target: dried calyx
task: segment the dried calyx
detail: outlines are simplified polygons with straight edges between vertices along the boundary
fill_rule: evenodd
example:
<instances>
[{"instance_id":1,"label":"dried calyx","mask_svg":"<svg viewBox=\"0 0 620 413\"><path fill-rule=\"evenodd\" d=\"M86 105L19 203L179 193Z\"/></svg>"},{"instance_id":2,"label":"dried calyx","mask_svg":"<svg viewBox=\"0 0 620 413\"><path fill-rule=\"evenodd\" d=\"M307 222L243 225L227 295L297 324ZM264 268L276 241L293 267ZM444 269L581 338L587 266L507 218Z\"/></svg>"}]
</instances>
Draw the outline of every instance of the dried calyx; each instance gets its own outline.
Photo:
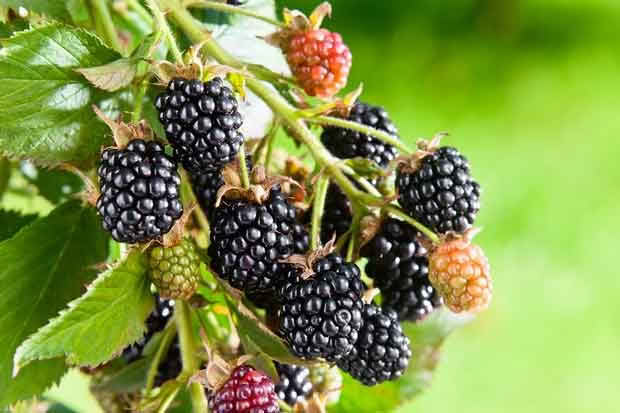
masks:
<instances>
[{"instance_id":1,"label":"dried calyx","mask_svg":"<svg viewBox=\"0 0 620 413\"><path fill-rule=\"evenodd\" d=\"M289 257L281 261L281 262L290 264L296 267L302 271L300 275L301 279L309 279L316 273L313 268L315 262L331 254L335 249L335 236L331 240L321 247L315 250L310 251L306 255L296 254Z\"/></svg>"},{"instance_id":2,"label":"dried calyx","mask_svg":"<svg viewBox=\"0 0 620 413\"><path fill-rule=\"evenodd\" d=\"M423 139L418 140L417 145L418 150L411 155L404 156L400 156L395 159L395 164L399 166L403 172L412 173L418 170L423 159L439 149L441 141L444 137L448 136L448 133L440 132L433 136L433 137L430 141Z\"/></svg>"}]
</instances>

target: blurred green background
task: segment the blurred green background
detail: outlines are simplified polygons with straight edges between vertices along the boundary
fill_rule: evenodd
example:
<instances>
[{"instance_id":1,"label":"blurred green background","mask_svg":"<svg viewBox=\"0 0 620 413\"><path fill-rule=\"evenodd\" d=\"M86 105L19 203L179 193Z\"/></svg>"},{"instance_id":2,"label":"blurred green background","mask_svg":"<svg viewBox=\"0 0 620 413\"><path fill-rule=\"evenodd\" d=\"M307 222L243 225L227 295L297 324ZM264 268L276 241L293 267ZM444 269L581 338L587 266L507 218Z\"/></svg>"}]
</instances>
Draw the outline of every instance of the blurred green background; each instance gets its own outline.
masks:
<instances>
[{"instance_id":1,"label":"blurred green background","mask_svg":"<svg viewBox=\"0 0 620 413\"><path fill-rule=\"evenodd\" d=\"M364 100L386 106L399 127L403 138L410 141L442 131L451 132L445 143L457 146L471 159L474 174L484 187L483 207L477 223L485 229L476 241L486 249L493 267L495 295L491 308L468 326L447 339L432 387L400 412L458 412L465 413L543 411L563 412L612 411L620 402L618 383L620 368L620 281L617 260L620 226L620 2L616 0L420 0L413 1L335 0L333 18L325 25L342 33L355 58L349 87L364 82ZM284 1L280 3L308 11L319 2L312 0ZM77 392L73 375L55 395L74 396ZM84 412L94 412L86 401L78 402L72 397Z\"/></svg>"}]
</instances>

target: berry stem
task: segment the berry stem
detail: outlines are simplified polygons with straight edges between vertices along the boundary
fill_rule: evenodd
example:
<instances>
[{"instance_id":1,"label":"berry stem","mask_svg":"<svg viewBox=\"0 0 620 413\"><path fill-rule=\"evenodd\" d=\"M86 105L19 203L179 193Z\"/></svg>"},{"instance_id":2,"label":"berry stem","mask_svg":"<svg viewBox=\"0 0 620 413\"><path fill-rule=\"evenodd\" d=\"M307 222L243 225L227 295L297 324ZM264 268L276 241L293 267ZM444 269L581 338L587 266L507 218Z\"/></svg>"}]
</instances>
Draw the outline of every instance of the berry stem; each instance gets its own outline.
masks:
<instances>
[{"instance_id":1,"label":"berry stem","mask_svg":"<svg viewBox=\"0 0 620 413\"><path fill-rule=\"evenodd\" d=\"M159 364L165 355L165 353L169 348L177 331L175 323L169 323L164 332L162 336L160 344L152 360L147 373L146 390L146 394L149 394L152 389L154 385L155 378L157 374Z\"/></svg>"},{"instance_id":2,"label":"berry stem","mask_svg":"<svg viewBox=\"0 0 620 413\"><path fill-rule=\"evenodd\" d=\"M125 4L136 12L150 27L153 23L153 19L151 15L142 5L138 0L125 0Z\"/></svg>"},{"instance_id":3,"label":"berry stem","mask_svg":"<svg viewBox=\"0 0 620 413\"><path fill-rule=\"evenodd\" d=\"M285 99L259 80L247 77L246 82L249 89L261 98L280 117L297 139L308 147L316 162L323 167L331 177L351 199L372 206L382 206L386 203L383 198L373 196L356 188L354 184L346 177L340 168L339 163L327 150L308 128L302 119L297 116L297 109L290 105ZM203 44L203 50L221 63L239 69L246 67L244 63L233 57L211 38L198 21L184 8L175 0L168 0L170 16L186 34L194 44Z\"/></svg>"},{"instance_id":4,"label":"berry stem","mask_svg":"<svg viewBox=\"0 0 620 413\"><path fill-rule=\"evenodd\" d=\"M206 0L190 0L183 3L187 8L205 8L229 13L242 15L260 20L270 24L282 28L286 27L283 22L259 14L247 9L240 7L232 6L224 3Z\"/></svg>"},{"instance_id":5,"label":"berry stem","mask_svg":"<svg viewBox=\"0 0 620 413\"><path fill-rule=\"evenodd\" d=\"M151 10L155 19L156 24L158 29L163 32L166 38L171 51L177 64L183 64L183 57L170 28L162 11L159 6L158 1L162 0L147 0L147 4Z\"/></svg>"},{"instance_id":6,"label":"berry stem","mask_svg":"<svg viewBox=\"0 0 620 413\"><path fill-rule=\"evenodd\" d=\"M91 6L96 17L96 21L100 22L103 33L102 35L111 47L123 55L123 46L121 45L119 36L114 25L110 11L108 8L106 0L91 0Z\"/></svg>"},{"instance_id":7,"label":"berry stem","mask_svg":"<svg viewBox=\"0 0 620 413\"><path fill-rule=\"evenodd\" d=\"M246 144L242 144L238 152L238 156L240 173L241 182L244 189L249 189L250 185L249 173L246 160L245 145Z\"/></svg>"},{"instance_id":8,"label":"berry stem","mask_svg":"<svg viewBox=\"0 0 620 413\"><path fill-rule=\"evenodd\" d=\"M344 119L330 116L312 116L303 118L308 122L323 125L328 125L353 130L376 138L387 144L394 146L405 155L411 154L412 152L404 142L392 135L378 129Z\"/></svg>"},{"instance_id":9,"label":"berry stem","mask_svg":"<svg viewBox=\"0 0 620 413\"><path fill-rule=\"evenodd\" d=\"M321 176L316 183L316 191L314 197L311 224L311 250L316 250L319 248L320 240L321 225L329 183L329 178L326 176Z\"/></svg>"},{"instance_id":10,"label":"berry stem","mask_svg":"<svg viewBox=\"0 0 620 413\"><path fill-rule=\"evenodd\" d=\"M401 209L393 205L388 205L383 208L384 212L386 212L403 220L416 228L421 232L434 243L437 244L440 242L439 236L425 226L420 223L416 220L411 217Z\"/></svg>"},{"instance_id":11,"label":"berry stem","mask_svg":"<svg viewBox=\"0 0 620 413\"><path fill-rule=\"evenodd\" d=\"M141 120L144 97L149 86L148 79L145 79L137 86L135 96L134 105L134 109L132 113L131 120L132 123L137 123Z\"/></svg>"},{"instance_id":12,"label":"berry stem","mask_svg":"<svg viewBox=\"0 0 620 413\"><path fill-rule=\"evenodd\" d=\"M198 368L198 364L196 356L197 351L196 349L189 305L184 300L175 300L175 318L177 323L177 327L183 367L183 374L192 375Z\"/></svg>"}]
</instances>

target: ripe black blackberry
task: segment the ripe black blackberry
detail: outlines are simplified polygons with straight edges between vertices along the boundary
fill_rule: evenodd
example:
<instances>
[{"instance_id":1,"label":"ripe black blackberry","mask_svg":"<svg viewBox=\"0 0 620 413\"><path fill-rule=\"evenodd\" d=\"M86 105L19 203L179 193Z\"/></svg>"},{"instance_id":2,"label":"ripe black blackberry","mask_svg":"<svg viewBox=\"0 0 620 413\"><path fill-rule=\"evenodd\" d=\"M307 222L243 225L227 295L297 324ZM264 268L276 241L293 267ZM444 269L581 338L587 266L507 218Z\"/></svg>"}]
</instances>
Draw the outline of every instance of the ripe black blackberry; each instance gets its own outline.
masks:
<instances>
[{"instance_id":1,"label":"ripe black blackberry","mask_svg":"<svg viewBox=\"0 0 620 413\"><path fill-rule=\"evenodd\" d=\"M310 370L304 366L281 364L276 362L275 364L280 380L275 386L275 390L279 398L290 406L294 406L296 403L304 401L309 396L313 389L313 386L310 380Z\"/></svg>"},{"instance_id":2,"label":"ripe black blackberry","mask_svg":"<svg viewBox=\"0 0 620 413\"><path fill-rule=\"evenodd\" d=\"M154 382L154 387L160 387L165 382L176 378L182 372L182 361L181 356L178 335L171 344L164 358L160 360Z\"/></svg>"},{"instance_id":3,"label":"ripe black blackberry","mask_svg":"<svg viewBox=\"0 0 620 413\"><path fill-rule=\"evenodd\" d=\"M155 295L155 307L146 320L146 331L143 337L136 342L126 347L123 351L122 355L126 362L130 363L142 357L142 353L146 345L155 333L163 330L174 313L174 300L162 299L159 295Z\"/></svg>"},{"instance_id":4,"label":"ripe black blackberry","mask_svg":"<svg viewBox=\"0 0 620 413\"><path fill-rule=\"evenodd\" d=\"M441 300L429 280L428 251L418 240L421 235L414 227L396 219L388 218L382 223L379 232L361 250L361 255L369 260L366 265L366 273L369 277L374 279L375 286L381 290L382 296L382 307L393 309L398 315L400 320L417 321L422 319L441 305Z\"/></svg>"},{"instance_id":5,"label":"ripe black blackberry","mask_svg":"<svg viewBox=\"0 0 620 413\"><path fill-rule=\"evenodd\" d=\"M371 160L382 167L386 167L396 156L397 152L396 148L377 139L371 136L349 129L331 126L325 127L321 137L322 142L333 155L339 158L344 159L359 157ZM347 120L378 129L398 138L398 130L390 119L388 113L381 107L371 105L357 101L352 108Z\"/></svg>"},{"instance_id":6,"label":"ripe black blackberry","mask_svg":"<svg viewBox=\"0 0 620 413\"><path fill-rule=\"evenodd\" d=\"M275 281L283 265L280 261L295 252L296 211L277 184L269 190L266 198L260 201L245 199L228 200L224 198L213 213L211 220L211 242L208 253L211 258L211 266L218 275L229 282L232 286L245 292L248 297L260 306L268 305L275 292Z\"/></svg>"},{"instance_id":7,"label":"ripe black blackberry","mask_svg":"<svg viewBox=\"0 0 620 413\"><path fill-rule=\"evenodd\" d=\"M403 208L413 217L426 226L439 233L444 233L451 231L461 233L472 226L480 206L480 186L470 175L470 166L468 160L453 147L441 147L419 160L414 168L406 164L401 164L397 171L396 185L399 196L399 201Z\"/></svg>"},{"instance_id":8,"label":"ripe black blackberry","mask_svg":"<svg viewBox=\"0 0 620 413\"><path fill-rule=\"evenodd\" d=\"M339 367L364 384L370 386L389 380L394 380L401 376L404 371L408 366L412 353L409 347L409 339L403 332L397 318L396 313L390 310L383 310L373 304L366 304L362 314L364 324L359 334L359 338L350 353L336 363Z\"/></svg>"},{"instance_id":9,"label":"ripe black blackberry","mask_svg":"<svg viewBox=\"0 0 620 413\"><path fill-rule=\"evenodd\" d=\"M163 146L156 142L147 142L141 139L134 139L124 149L108 148L102 152L100 165L98 171L101 195L97 201L96 207L103 220L103 228L109 232L116 241L126 243L137 243L146 242L169 232L175 222L184 213L179 197L180 180L175 162L165 154Z\"/></svg>"},{"instance_id":10,"label":"ripe black blackberry","mask_svg":"<svg viewBox=\"0 0 620 413\"><path fill-rule=\"evenodd\" d=\"M363 305L361 297L364 289L359 269L355 264L345 262L339 254L332 254L318 260L312 265L313 274L309 278L291 282L281 288L279 300L282 304L278 308L277 314L280 335L286 340L292 352L301 359L311 359L320 357L331 362L336 361L351 351L358 337L358 333L362 325L361 313Z\"/></svg>"},{"instance_id":11,"label":"ripe black blackberry","mask_svg":"<svg viewBox=\"0 0 620 413\"><path fill-rule=\"evenodd\" d=\"M156 99L155 105L159 113L159 118L164 127L168 139L174 149L174 157L192 174L216 170L234 159L244 140L243 136L238 130L243 122L242 117L238 111L238 103L230 88L225 86L221 78L217 77L205 83L199 81L176 78L170 81L166 91Z\"/></svg>"}]
</instances>

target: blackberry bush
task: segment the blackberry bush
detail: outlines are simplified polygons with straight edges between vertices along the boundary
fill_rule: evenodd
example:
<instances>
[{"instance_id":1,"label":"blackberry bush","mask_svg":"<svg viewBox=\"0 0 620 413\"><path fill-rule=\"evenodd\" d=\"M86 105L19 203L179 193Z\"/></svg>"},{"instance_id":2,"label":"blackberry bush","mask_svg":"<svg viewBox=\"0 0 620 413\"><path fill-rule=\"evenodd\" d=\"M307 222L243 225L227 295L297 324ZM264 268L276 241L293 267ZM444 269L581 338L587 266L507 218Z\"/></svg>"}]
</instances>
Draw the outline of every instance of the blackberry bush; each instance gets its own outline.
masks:
<instances>
[{"instance_id":1,"label":"blackberry bush","mask_svg":"<svg viewBox=\"0 0 620 413\"><path fill-rule=\"evenodd\" d=\"M454 148L423 141L415 152L409 148L411 130L401 135L382 106L364 103L361 88L346 84L353 54L337 31L320 28L332 7L324 1L308 16L285 7L279 16L272 1L214 1L148 0L114 8L111 1L94 1L87 20L75 1L61 11L44 6L2 6L0 72L7 93L0 94L0 198L15 210L0 210L0 277L5 287L0 302L0 334L10 335L0 355L0 411L24 411L36 405L27 399L38 397L69 369L79 369L91 376L91 390L105 411L251 413L348 411L391 412L428 384L442 342L466 317L455 318L454 312L477 312L489 306L492 292L489 263L481 249L471 243L481 187L471 176L469 162ZM354 92L337 95L347 85Z\"/></svg>"}]
</instances>

